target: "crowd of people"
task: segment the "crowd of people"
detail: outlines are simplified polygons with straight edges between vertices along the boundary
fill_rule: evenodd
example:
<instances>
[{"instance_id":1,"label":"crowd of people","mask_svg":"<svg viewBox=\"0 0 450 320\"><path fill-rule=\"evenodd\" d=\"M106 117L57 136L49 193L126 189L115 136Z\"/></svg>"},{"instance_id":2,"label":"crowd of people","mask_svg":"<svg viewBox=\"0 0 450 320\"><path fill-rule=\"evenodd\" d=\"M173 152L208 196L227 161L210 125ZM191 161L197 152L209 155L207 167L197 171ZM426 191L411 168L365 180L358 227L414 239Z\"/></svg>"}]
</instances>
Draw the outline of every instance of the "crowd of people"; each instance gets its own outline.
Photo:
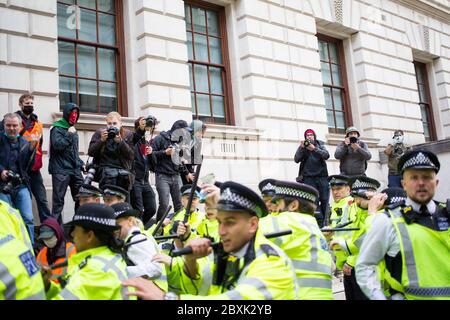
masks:
<instances>
[{"instance_id":1,"label":"crowd of people","mask_svg":"<svg viewBox=\"0 0 450 320\"><path fill-rule=\"evenodd\" d=\"M449 219L450 205L433 200L438 184L439 161L436 155L426 150L412 150L403 144L403 132L399 129L384 152L389 158L389 187L380 191L380 182L365 174L371 155L357 128L351 127L346 130L345 140L336 147L335 158L340 160L340 175L329 175L326 162L331 155L312 129L306 130L293 159L301 165L296 181L265 179L258 184L260 194L234 181L221 182L197 177L201 164L201 139L207 127L200 121L175 121L170 129L152 138L158 120L152 116L136 118L134 132L123 128L120 114L111 111L106 117L106 126L95 132L89 145L87 164L80 159L78 151L78 136L75 126L80 116L80 108L74 103L65 104L62 118L54 123L50 129L49 172L52 176L52 209L48 205L41 173L43 126L34 112L34 98L27 94L19 99L20 111L5 115L0 127L0 299L43 299L98 300L133 299L157 300L200 299L233 299L333 300L332 277L343 272L346 300L450 299L450 243ZM69 186L75 205L75 213L69 223L63 224L64 197ZM31 196L35 198L41 223L35 236ZM149 181L149 172L155 173L159 205Z\"/></svg>"}]
</instances>

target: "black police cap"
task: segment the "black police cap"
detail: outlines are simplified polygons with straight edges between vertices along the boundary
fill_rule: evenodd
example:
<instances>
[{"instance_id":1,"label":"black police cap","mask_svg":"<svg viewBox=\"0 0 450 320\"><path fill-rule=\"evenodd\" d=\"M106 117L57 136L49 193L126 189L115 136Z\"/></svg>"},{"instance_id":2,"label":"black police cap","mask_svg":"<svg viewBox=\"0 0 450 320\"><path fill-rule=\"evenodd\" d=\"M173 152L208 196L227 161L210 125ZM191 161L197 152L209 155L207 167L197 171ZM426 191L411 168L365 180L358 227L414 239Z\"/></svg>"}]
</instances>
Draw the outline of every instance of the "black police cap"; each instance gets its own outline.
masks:
<instances>
[{"instance_id":1,"label":"black police cap","mask_svg":"<svg viewBox=\"0 0 450 320\"><path fill-rule=\"evenodd\" d=\"M327 179L331 187L332 186L336 186L349 185L349 180L351 179L347 176L343 175L332 175L327 178Z\"/></svg>"},{"instance_id":2,"label":"black police cap","mask_svg":"<svg viewBox=\"0 0 450 320\"><path fill-rule=\"evenodd\" d=\"M365 176L355 176L357 177L352 177L349 182L349 183L351 187L351 194L354 196L358 196L364 198L366 197L364 192L371 191L375 191L379 188L381 184L376 180L372 178Z\"/></svg>"},{"instance_id":3,"label":"black police cap","mask_svg":"<svg viewBox=\"0 0 450 320\"><path fill-rule=\"evenodd\" d=\"M125 199L129 196L129 192L126 190L118 186L107 184L109 185L104 185L103 190L104 195L112 195L121 197Z\"/></svg>"},{"instance_id":4,"label":"black police cap","mask_svg":"<svg viewBox=\"0 0 450 320\"><path fill-rule=\"evenodd\" d=\"M398 170L402 175L405 170L411 169L428 170L433 170L437 173L440 169L440 163L437 156L432 152L424 150L412 150L404 153L404 155L400 159L398 165Z\"/></svg>"},{"instance_id":5,"label":"black police cap","mask_svg":"<svg viewBox=\"0 0 450 320\"><path fill-rule=\"evenodd\" d=\"M110 207L103 204L97 203L89 203L83 205L79 207L72 219L73 220L67 224L69 225L76 226L76 225L84 227L95 230L113 231L120 228L116 222L116 218L114 213L114 209Z\"/></svg>"},{"instance_id":6,"label":"black police cap","mask_svg":"<svg viewBox=\"0 0 450 320\"><path fill-rule=\"evenodd\" d=\"M274 179L265 179L261 181L258 186L261 193L263 195L273 196L275 193L275 184L276 180Z\"/></svg>"},{"instance_id":7,"label":"black police cap","mask_svg":"<svg viewBox=\"0 0 450 320\"><path fill-rule=\"evenodd\" d=\"M269 214L268 210L262 198L252 190L245 186L241 184L232 181L228 181L221 184L221 193L218 204L217 209L221 211L244 211L261 218Z\"/></svg>"},{"instance_id":8,"label":"black police cap","mask_svg":"<svg viewBox=\"0 0 450 320\"><path fill-rule=\"evenodd\" d=\"M180 189L182 196L189 195L192 188L192 184L186 184L184 185L180 188ZM197 185L196 189L196 193L197 192L199 193L201 190ZM194 192L194 196L198 196L195 194Z\"/></svg>"},{"instance_id":9,"label":"black police cap","mask_svg":"<svg viewBox=\"0 0 450 320\"><path fill-rule=\"evenodd\" d=\"M103 192L98 188L89 184L82 184L82 185L79 190L78 197L90 197L92 196L101 197L103 196Z\"/></svg>"},{"instance_id":10,"label":"black police cap","mask_svg":"<svg viewBox=\"0 0 450 320\"><path fill-rule=\"evenodd\" d=\"M275 195L272 200L282 199L286 197L296 198L300 200L305 200L310 202L315 203L320 193L313 187L305 184L289 181L276 181L275 186Z\"/></svg>"},{"instance_id":11,"label":"black police cap","mask_svg":"<svg viewBox=\"0 0 450 320\"><path fill-rule=\"evenodd\" d=\"M133 208L130 204L126 202L121 202L123 203L118 203L111 206L113 208L115 215L115 219L122 218L131 216L135 217L139 217L142 213L140 211Z\"/></svg>"},{"instance_id":12,"label":"black police cap","mask_svg":"<svg viewBox=\"0 0 450 320\"><path fill-rule=\"evenodd\" d=\"M406 200L407 199L407 195L404 189L397 187L391 187L383 190L381 193L385 193L387 195L387 199L385 201L385 206L391 206Z\"/></svg>"}]
</instances>

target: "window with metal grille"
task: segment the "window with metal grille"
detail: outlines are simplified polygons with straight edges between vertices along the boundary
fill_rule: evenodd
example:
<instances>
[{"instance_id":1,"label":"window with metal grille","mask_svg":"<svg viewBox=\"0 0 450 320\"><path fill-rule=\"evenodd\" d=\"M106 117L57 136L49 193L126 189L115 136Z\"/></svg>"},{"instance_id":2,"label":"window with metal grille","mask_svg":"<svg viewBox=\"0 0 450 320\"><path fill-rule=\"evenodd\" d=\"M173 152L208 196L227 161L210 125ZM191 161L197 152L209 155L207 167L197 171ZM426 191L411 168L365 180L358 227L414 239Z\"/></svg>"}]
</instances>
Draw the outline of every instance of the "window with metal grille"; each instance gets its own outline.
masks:
<instances>
[{"instance_id":1,"label":"window with metal grille","mask_svg":"<svg viewBox=\"0 0 450 320\"><path fill-rule=\"evenodd\" d=\"M328 126L331 133L345 133L345 128L351 125L351 120L350 105L348 95L348 88L345 69L345 65L342 41L337 39L322 35L318 35L321 70L322 75Z\"/></svg>"},{"instance_id":2,"label":"window with metal grille","mask_svg":"<svg viewBox=\"0 0 450 320\"><path fill-rule=\"evenodd\" d=\"M421 111L421 115L424 132L425 140L430 141L436 140L436 135L434 121L432 113L432 108L430 92L428 79L427 74L427 69L426 64L419 62L414 62L416 76L416 80L418 88L419 96L419 103Z\"/></svg>"},{"instance_id":3,"label":"window with metal grille","mask_svg":"<svg viewBox=\"0 0 450 320\"><path fill-rule=\"evenodd\" d=\"M189 71L190 75L190 84L193 118L202 120L209 123L234 124L232 105L231 84L227 48L224 8L204 2L195 0L185 0L185 15L187 38Z\"/></svg>"},{"instance_id":4,"label":"window with metal grille","mask_svg":"<svg viewBox=\"0 0 450 320\"><path fill-rule=\"evenodd\" d=\"M66 103L71 102L77 103L83 112L106 114L114 110L126 115L126 94L124 78L125 74L124 69L123 51L122 0L63 0L57 2L58 38L59 66L59 97L61 110Z\"/></svg>"}]
</instances>

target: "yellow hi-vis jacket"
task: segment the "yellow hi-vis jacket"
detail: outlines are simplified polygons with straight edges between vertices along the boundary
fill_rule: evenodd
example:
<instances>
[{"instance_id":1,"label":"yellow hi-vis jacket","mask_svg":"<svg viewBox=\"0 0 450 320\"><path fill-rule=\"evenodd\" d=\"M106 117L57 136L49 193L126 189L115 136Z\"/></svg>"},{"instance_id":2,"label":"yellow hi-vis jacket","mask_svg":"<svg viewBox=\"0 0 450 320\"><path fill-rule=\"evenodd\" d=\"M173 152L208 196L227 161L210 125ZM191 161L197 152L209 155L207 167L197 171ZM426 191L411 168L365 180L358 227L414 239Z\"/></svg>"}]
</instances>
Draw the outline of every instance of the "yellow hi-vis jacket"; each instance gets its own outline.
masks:
<instances>
[{"instance_id":1,"label":"yellow hi-vis jacket","mask_svg":"<svg viewBox=\"0 0 450 320\"><path fill-rule=\"evenodd\" d=\"M199 273L197 279L191 279L183 272L182 276L186 277L185 284L190 283L198 289L200 295L180 295L180 299L187 300L195 299L204 300L292 300L297 298L297 288L295 280L295 273L290 259L285 255L283 251L264 237L258 229L254 243L255 259L243 268L234 286L231 290L212 284L213 275L216 270L216 264L213 262L214 258L212 253L208 258L203 260L205 263L199 266ZM201 295L203 293L208 295Z\"/></svg>"},{"instance_id":2,"label":"yellow hi-vis jacket","mask_svg":"<svg viewBox=\"0 0 450 320\"><path fill-rule=\"evenodd\" d=\"M121 282L127 278L126 264L121 255L113 252L106 246L101 246L79 252L68 259L68 266L67 283L63 289L60 285L52 282L49 290L47 293L47 298L57 300L135 300L135 297L128 297L125 293L128 289L122 286Z\"/></svg>"},{"instance_id":3,"label":"yellow hi-vis jacket","mask_svg":"<svg viewBox=\"0 0 450 320\"><path fill-rule=\"evenodd\" d=\"M385 277L393 289L403 293L408 300L428 299L439 300L450 300L450 228L444 231L439 231L428 228L417 223L406 224L401 211L402 207L398 207L388 211L392 219L400 245L400 249L402 260L402 268L401 283L391 277Z\"/></svg>"},{"instance_id":4,"label":"yellow hi-vis jacket","mask_svg":"<svg viewBox=\"0 0 450 320\"><path fill-rule=\"evenodd\" d=\"M33 246L32 246L30 238L24 222L18 210L15 209L5 202L0 200L0 234L11 234L14 238L23 242L30 250L34 256Z\"/></svg>"},{"instance_id":5,"label":"yellow hi-vis jacket","mask_svg":"<svg viewBox=\"0 0 450 320\"><path fill-rule=\"evenodd\" d=\"M45 294L44 285L39 267L32 252L26 244L21 240L16 238L14 235L0 232L0 300L45 300ZM0 218L0 224L2 223Z\"/></svg>"},{"instance_id":6,"label":"yellow hi-vis jacket","mask_svg":"<svg viewBox=\"0 0 450 320\"><path fill-rule=\"evenodd\" d=\"M268 216L262 219L260 225L261 230L265 233L270 233L288 230L292 230L292 234L271 239L276 244L283 250L292 261L296 274L296 279L299 290L299 299L304 300L333 300L332 285L332 259L328 249L328 245L315 219L312 215L294 212L283 212L276 216Z\"/></svg>"}]
</instances>

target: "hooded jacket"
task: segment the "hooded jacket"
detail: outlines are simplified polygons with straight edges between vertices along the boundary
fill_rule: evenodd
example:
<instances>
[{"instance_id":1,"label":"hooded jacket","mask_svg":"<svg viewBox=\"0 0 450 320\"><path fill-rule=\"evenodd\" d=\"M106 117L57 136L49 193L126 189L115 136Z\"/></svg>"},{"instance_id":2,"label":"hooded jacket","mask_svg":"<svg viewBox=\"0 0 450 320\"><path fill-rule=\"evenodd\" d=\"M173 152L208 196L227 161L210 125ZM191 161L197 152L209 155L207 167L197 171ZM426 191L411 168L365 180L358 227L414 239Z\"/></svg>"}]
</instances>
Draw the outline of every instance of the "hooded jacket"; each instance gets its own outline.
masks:
<instances>
[{"instance_id":1,"label":"hooded jacket","mask_svg":"<svg viewBox=\"0 0 450 320\"><path fill-rule=\"evenodd\" d=\"M313 131L315 139L313 143L315 148L312 152L305 147L299 146L296 152L294 159L296 163L300 163L299 173L298 176L309 177L327 177L328 175L327 166L325 160L329 159L329 154L325 147L325 143L323 141L317 140L316 134L313 130L309 129L309 130ZM306 140L306 133L308 130L304 132L304 137Z\"/></svg>"},{"instance_id":2,"label":"hooded jacket","mask_svg":"<svg viewBox=\"0 0 450 320\"><path fill-rule=\"evenodd\" d=\"M188 171L184 165L180 165L174 164L170 156L166 155L165 151L169 146L173 144L171 140L178 140L174 133L179 129L188 128L187 122L183 120L177 120L169 131L162 131L153 141L151 145L153 149L152 155L156 163L155 169L155 173L170 175L174 175L179 174L187 175Z\"/></svg>"},{"instance_id":3,"label":"hooded jacket","mask_svg":"<svg viewBox=\"0 0 450 320\"><path fill-rule=\"evenodd\" d=\"M47 260L49 265L54 263L57 259L62 258L66 256L66 242L63 229L55 218L48 218L42 222L41 226L45 225L51 228L55 233L57 239L57 243L55 247L47 249Z\"/></svg>"},{"instance_id":4,"label":"hooded jacket","mask_svg":"<svg viewBox=\"0 0 450 320\"><path fill-rule=\"evenodd\" d=\"M83 162L80 158L78 148L79 142L78 133L69 133L68 130L71 125L69 123L69 119L70 113L75 109L78 114L77 122L79 118L79 107L73 103L69 103L64 106L63 117L57 121L54 122L50 132L50 157L48 170L50 174L57 174L74 175L80 173Z\"/></svg>"}]
</instances>

